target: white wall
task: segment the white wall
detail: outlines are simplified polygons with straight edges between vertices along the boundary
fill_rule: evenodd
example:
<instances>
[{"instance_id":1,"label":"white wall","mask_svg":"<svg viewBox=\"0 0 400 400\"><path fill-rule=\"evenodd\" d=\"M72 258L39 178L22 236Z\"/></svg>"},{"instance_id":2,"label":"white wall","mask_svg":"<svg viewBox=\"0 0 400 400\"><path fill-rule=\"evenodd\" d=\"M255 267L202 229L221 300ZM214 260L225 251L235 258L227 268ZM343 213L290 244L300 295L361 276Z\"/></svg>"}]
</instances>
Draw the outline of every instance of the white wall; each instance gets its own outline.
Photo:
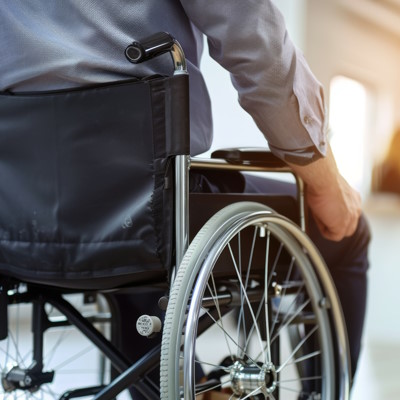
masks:
<instances>
[{"instance_id":1,"label":"white wall","mask_svg":"<svg viewBox=\"0 0 400 400\"><path fill-rule=\"evenodd\" d=\"M371 109L371 119L369 132L366 139L367 151L366 156L370 162L382 156L388 139L395 127L400 121L400 37L383 28L382 24L374 23L358 16L348 8L343 5L343 0L307 0L307 23L305 37L307 59L312 69L325 88L328 99L330 81L336 75L340 74L359 81L368 88L374 100Z\"/></svg>"},{"instance_id":2,"label":"white wall","mask_svg":"<svg viewBox=\"0 0 400 400\"><path fill-rule=\"evenodd\" d=\"M307 19L307 14L306 16L307 8L307 0L274 0L274 2L278 7L282 13L284 15L288 30L290 36L294 42L299 48L304 50L306 43L305 31Z\"/></svg>"}]
</instances>

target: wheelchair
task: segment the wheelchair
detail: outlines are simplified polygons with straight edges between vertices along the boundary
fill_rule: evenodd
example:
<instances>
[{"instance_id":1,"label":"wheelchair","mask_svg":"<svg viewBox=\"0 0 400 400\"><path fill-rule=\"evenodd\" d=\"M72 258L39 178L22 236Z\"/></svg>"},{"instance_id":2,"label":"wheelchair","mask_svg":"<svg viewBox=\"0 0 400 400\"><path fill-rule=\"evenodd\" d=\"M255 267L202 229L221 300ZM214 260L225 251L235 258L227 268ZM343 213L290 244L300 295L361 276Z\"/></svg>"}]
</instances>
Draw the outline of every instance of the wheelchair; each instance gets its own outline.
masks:
<instances>
[{"instance_id":1,"label":"wheelchair","mask_svg":"<svg viewBox=\"0 0 400 400\"><path fill-rule=\"evenodd\" d=\"M291 172L282 162L265 152L231 149L215 152L210 159L189 158L188 78L183 52L178 42L168 34L161 33L128 46L124 54L132 63L142 62L165 53L171 53L175 72L171 77L157 76L64 93L30 93L0 96L1 175L3 183L0 218L0 340L1 399L54 399L91 398L100 400L129 397L127 389L133 387L147 399L312 399L333 400L350 398L350 370L346 332L340 306L329 272L317 250L306 235L302 181L296 177L298 197L252 195L240 193L189 193L189 171ZM115 293L146 292L155 289L165 292L158 302L162 317L144 315L136 322L139 332L155 342L151 351L132 363L121 352L113 339L113 331L119 328L108 296ZM56 359L55 351L63 340L50 337L55 332L63 338L77 332L82 334ZM19 113L25 115L30 124L10 130L6 122ZM77 344L84 347L76 353L85 356L88 349L98 349L94 356L76 363L72 348ZM35 117L40 107L54 112L45 122ZM79 129L82 120L91 133L83 134ZM28 344L22 330L33 331ZM159 383L148 377L159 370ZM66 366L63 385L57 383ZM68 115L62 112L67 103Z\"/></svg>"}]
</instances>

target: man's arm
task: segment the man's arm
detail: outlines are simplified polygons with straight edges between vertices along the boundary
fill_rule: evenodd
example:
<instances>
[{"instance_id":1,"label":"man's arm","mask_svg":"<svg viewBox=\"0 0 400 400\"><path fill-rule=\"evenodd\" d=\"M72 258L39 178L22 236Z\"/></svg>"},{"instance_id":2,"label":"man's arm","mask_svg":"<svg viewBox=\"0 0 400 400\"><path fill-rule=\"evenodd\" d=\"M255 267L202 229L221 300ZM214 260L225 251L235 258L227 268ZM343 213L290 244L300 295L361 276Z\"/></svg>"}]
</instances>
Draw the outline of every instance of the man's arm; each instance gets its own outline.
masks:
<instances>
[{"instance_id":1,"label":"man's arm","mask_svg":"<svg viewBox=\"0 0 400 400\"><path fill-rule=\"evenodd\" d=\"M345 237L350 236L355 232L361 212L361 198L358 192L354 190L340 174L338 170L330 147L328 147L327 156L305 166L301 166L294 164L289 164L294 171L303 179L306 184L306 199L321 232L327 239L338 241Z\"/></svg>"},{"instance_id":2,"label":"man's arm","mask_svg":"<svg viewBox=\"0 0 400 400\"><path fill-rule=\"evenodd\" d=\"M326 154L326 125L324 96L322 87L310 70L304 57L291 40L287 32L283 16L271 0L222 0L218 1L200 0L179 0L193 24L206 36L211 57L229 72L233 84L237 91L240 104L251 116L268 141L271 151L287 162L306 164Z\"/></svg>"},{"instance_id":3,"label":"man's arm","mask_svg":"<svg viewBox=\"0 0 400 400\"><path fill-rule=\"evenodd\" d=\"M296 48L288 36L283 17L272 1L247 0L212 1L202 0L180 0L192 22L207 36L211 56L230 72L233 85L238 90L240 104L253 118L268 141L271 151L288 163L307 184L307 200L319 227L325 237L332 240L339 240L355 231L361 211L361 198L339 173L331 151L328 147L326 136L326 119L323 89L310 70L302 54Z\"/></svg>"}]
</instances>

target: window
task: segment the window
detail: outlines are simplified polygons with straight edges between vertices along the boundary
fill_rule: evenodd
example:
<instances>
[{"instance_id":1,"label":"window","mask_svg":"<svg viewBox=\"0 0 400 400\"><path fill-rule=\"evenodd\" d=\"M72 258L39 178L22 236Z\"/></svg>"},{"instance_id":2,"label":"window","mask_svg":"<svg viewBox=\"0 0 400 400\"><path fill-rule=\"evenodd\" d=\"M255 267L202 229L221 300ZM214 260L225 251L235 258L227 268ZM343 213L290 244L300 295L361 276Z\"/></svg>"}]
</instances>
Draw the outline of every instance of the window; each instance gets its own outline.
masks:
<instances>
[{"instance_id":1,"label":"window","mask_svg":"<svg viewBox=\"0 0 400 400\"><path fill-rule=\"evenodd\" d=\"M368 117L367 113L368 109L368 94L366 88L358 81L342 76L337 76L332 79L330 87L330 115L331 139L330 143L336 159L339 170L349 183L362 193L366 192L366 183L364 178L365 160L365 142Z\"/></svg>"}]
</instances>

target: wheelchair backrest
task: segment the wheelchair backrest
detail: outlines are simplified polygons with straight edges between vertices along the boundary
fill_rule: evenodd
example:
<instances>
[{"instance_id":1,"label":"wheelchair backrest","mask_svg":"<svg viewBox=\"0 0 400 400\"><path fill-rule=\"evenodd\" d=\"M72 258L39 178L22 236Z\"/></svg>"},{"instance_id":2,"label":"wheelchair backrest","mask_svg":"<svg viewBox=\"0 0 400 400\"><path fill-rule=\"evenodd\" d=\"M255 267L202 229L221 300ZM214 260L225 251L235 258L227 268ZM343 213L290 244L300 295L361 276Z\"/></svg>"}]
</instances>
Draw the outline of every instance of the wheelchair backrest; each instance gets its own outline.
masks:
<instances>
[{"instance_id":1,"label":"wheelchair backrest","mask_svg":"<svg viewBox=\"0 0 400 400\"><path fill-rule=\"evenodd\" d=\"M188 104L181 101L187 91L187 75L170 77L153 77L64 91L15 94L4 93L0 95L0 273L35 282L83 288L89 287L106 288L132 281L141 275L146 276L155 271L164 271L170 266L173 249L173 179L172 156L180 154L189 154Z\"/></svg>"}]
</instances>

